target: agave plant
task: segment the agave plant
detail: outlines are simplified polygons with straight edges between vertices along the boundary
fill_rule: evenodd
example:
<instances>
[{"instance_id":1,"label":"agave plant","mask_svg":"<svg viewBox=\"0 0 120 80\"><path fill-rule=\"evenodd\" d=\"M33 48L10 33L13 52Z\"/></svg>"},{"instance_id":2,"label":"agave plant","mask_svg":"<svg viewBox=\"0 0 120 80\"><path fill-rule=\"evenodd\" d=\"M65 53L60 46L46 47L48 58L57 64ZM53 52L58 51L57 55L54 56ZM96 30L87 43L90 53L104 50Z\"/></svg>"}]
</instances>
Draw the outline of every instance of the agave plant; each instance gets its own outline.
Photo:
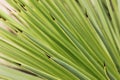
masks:
<instances>
[{"instance_id":1,"label":"agave plant","mask_svg":"<svg viewBox=\"0 0 120 80\"><path fill-rule=\"evenodd\" d=\"M0 28L0 58L8 63L2 63L1 61L0 68L0 78L4 80L120 80L120 40L120 0L6 0L14 9L14 11L9 10L12 16L7 15L4 11L0 10L0 18L1 16L0 22L4 23L4 25L8 26L9 30L10 31Z\"/></svg>"}]
</instances>

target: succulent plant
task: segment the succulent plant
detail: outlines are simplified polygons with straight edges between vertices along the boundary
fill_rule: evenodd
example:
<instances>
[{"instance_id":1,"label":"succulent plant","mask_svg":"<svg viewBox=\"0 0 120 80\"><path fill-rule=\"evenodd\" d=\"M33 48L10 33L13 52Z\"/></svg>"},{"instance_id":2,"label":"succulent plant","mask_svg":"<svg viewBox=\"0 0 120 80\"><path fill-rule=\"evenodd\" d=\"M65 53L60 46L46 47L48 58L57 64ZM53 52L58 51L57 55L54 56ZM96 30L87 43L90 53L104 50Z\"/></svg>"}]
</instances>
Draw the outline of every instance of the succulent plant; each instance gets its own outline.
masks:
<instances>
[{"instance_id":1,"label":"succulent plant","mask_svg":"<svg viewBox=\"0 0 120 80\"><path fill-rule=\"evenodd\" d=\"M120 80L120 0L5 0L13 7L13 11L6 7L10 12L11 16L4 11L0 10L0 20L4 25L8 26L9 30L6 30L0 27L0 59L1 59L7 62L3 64L4 63L0 62L0 78L4 80Z\"/></svg>"}]
</instances>

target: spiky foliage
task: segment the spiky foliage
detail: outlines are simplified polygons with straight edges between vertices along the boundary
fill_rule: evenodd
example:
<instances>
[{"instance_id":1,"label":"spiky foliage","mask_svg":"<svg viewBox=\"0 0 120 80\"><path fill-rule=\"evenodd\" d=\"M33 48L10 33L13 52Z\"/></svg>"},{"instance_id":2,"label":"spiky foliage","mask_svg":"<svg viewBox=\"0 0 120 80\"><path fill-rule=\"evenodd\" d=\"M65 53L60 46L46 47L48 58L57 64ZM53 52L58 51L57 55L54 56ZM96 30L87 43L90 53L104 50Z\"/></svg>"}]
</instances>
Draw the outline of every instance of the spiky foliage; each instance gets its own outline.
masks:
<instances>
[{"instance_id":1,"label":"spiky foliage","mask_svg":"<svg viewBox=\"0 0 120 80\"><path fill-rule=\"evenodd\" d=\"M8 3L15 8L15 12L11 12L14 18L1 11L0 10L1 21L9 27L11 31L7 31L1 28L0 31L0 58L1 58L11 63L6 66L2 64L0 67L0 75L6 78L16 80L41 80L39 79L47 80L45 79L52 80L120 80L120 50L120 0L7 0ZM17 66L17 68L14 67Z\"/></svg>"}]
</instances>

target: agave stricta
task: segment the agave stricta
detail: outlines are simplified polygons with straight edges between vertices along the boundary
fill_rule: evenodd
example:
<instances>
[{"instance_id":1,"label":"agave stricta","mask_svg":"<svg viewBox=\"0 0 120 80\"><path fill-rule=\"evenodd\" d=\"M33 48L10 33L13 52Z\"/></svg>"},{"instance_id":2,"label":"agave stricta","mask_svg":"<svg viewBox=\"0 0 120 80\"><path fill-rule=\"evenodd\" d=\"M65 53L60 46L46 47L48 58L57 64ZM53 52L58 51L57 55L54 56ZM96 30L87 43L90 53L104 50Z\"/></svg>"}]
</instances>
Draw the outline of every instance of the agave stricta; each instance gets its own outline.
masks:
<instances>
[{"instance_id":1,"label":"agave stricta","mask_svg":"<svg viewBox=\"0 0 120 80\"><path fill-rule=\"evenodd\" d=\"M6 25L13 31L12 33L1 28L0 29L0 50L1 54L0 57L10 63L6 66L4 65L0 65L0 75L5 76L5 78L16 80L37 80L41 79L56 80L120 80L120 41L120 4L119 0L62 0L5 0L14 8L15 12L11 12L14 18L8 15L4 12L0 10L1 21Z\"/></svg>"}]
</instances>

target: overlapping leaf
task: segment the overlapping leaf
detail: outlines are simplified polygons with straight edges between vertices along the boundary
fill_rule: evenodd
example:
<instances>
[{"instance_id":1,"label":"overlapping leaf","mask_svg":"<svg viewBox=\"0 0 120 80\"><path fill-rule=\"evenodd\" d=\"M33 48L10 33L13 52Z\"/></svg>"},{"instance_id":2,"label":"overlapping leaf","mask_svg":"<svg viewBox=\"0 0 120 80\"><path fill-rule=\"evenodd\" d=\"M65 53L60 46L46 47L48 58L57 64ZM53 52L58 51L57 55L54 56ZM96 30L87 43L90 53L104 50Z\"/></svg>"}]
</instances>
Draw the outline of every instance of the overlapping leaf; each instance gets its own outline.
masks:
<instances>
[{"instance_id":1,"label":"overlapping leaf","mask_svg":"<svg viewBox=\"0 0 120 80\"><path fill-rule=\"evenodd\" d=\"M120 70L120 62L119 64L120 58L120 32L119 5L119 0L92 0L94 1L88 0L7 0L10 5L14 7L16 12L11 14L17 19L14 19L10 16L9 16L0 10L0 16L2 17L1 21L5 24L9 26L12 32L12 33L3 29L0 29L0 46L1 58L4 59L13 64L18 63L22 65L18 65L19 68L26 71L30 71L34 73L36 77L51 80L108 80L112 80L110 79L119 80L120 76L119 74Z\"/></svg>"}]
</instances>

